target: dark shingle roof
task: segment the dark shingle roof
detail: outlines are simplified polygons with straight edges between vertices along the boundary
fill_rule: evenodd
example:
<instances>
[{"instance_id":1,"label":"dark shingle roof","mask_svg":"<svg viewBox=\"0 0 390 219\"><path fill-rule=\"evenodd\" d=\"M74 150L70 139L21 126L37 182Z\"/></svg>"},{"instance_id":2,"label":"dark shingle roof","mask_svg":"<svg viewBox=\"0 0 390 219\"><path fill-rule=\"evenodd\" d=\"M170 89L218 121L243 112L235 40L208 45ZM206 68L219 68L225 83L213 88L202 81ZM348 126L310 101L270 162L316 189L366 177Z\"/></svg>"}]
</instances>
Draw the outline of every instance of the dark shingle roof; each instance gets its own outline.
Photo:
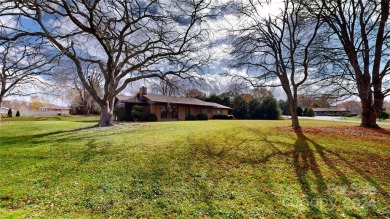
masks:
<instances>
[{"instance_id":1,"label":"dark shingle roof","mask_svg":"<svg viewBox=\"0 0 390 219\"><path fill-rule=\"evenodd\" d=\"M151 101L156 102L163 103L167 103L180 104L187 105L206 106L215 108L230 109L229 107L221 105L216 103L208 102L203 101L198 99L192 98L181 97L169 96L154 94L148 94L144 96Z\"/></svg>"},{"instance_id":2,"label":"dark shingle roof","mask_svg":"<svg viewBox=\"0 0 390 219\"><path fill-rule=\"evenodd\" d=\"M120 101L126 103L142 104L145 104L146 102L141 100L137 97L136 96L132 97L121 95L117 95L116 98Z\"/></svg>"},{"instance_id":3,"label":"dark shingle roof","mask_svg":"<svg viewBox=\"0 0 390 219\"><path fill-rule=\"evenodd\" d=\"M205 106L222 109L230 109L229 107L219 104L210 102L206 102L198 99L192 98L170 96L168 96L156 94L148 94L143 96L145 97L145 98L153 102L162 103L170 103L175 104L190 105L201 106ZM132 103L145 103L144 101L140 100L137 96L133 97L124 96L122 95L118 95L117 97L119 101L123 102Z\"/></svg>"},{"instance_id":4,"label":"dark shingle roof","mask_svg":"<svg viewBox=\"0 0 390 219\"><path fill-rule=\"evenodd\" d=\"M312 108L314 112L325 112L323 111L330 112L346 112L349 110L334 108Z\"/></svg>"}]
</instances>

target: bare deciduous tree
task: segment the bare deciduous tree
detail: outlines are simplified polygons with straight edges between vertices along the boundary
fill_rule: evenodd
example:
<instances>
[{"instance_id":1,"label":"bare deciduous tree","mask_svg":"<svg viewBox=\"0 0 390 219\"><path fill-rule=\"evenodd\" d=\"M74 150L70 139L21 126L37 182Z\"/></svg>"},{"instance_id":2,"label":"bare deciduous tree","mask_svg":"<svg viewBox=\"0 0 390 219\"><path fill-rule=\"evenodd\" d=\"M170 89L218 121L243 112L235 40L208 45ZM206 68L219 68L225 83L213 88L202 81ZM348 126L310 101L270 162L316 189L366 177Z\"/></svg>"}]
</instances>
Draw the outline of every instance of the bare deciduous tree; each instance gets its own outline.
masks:
<instances>
[{"instance_id":1,"label":"bare deciduous tree","mask_svg":"<svg viewBox=\"0 0 390 219\"><path fill-rule=\"evenodd\" d=\"M2 104L4 97L11 95L31 95L35 85L37 86L42 85L42 82L40 76L50 75L54 67L51 63L58 57L54 56L51 56L45 52L42 44L36 45L34 46L28 45L24 42L8 42L0 45L0 107Z\"/></svg>"},{"instance_id":2,"label":"bare deciduous tree","mask_svg":"<svg viewBox=\"0 0 390 219\"><path fill-rule=\"evenodd\" d=\"M100 109L99 106L90 94L86 90L82 85L77 75L74 75L71 86L73 87L70 91L71 104L70 107L71 113L76 114L81 114L85 115L96 114L100 113ZM100 85L103 80L102 75L98 71L91 70L88 77L92 83L98 95L102 95L102 91Z\"/></svg>"},{"instance_id":3,"label":"bare deciduous tree","mask_svg":"<svg viewBox=\"0 0 390 219\"><path fill-rule=\"evenodd\" d=\"M51 78L55 88L57 88L53 95L54 96L60 96L64 100L70 105L70 113L73 114L81 115L100 114L100 107L93 98L83 86L76 72L77 71L72 63L64 62L60 62L56 69L55 75L54 73ZM92 83L98 95L102 95L102 90L100 86L104 79L102 74L100 73L98 69L92 68L95 66L91 65L86 67L86 72L84 73L86 76Z\"/></svg>"},{"instance_id":4,"label":"bare deciduous tree","mask_svg":"<svg viewBox=\"0 0 390 219\"><path fill-rule=\"evenodd\" d=\"M243 78L254 87L269 86L269 81L279 80L280 83L271 86L281 86L287 95L292 121L292 127L295 129L300 129L299 121L296 111L297 105L298 89L306 80L310 72L318 68L316 61L316 55L314 49L316 42L316 36L321 23L319 17L315 17L306 16L304 8L300 1L284 0L279 14L273 16L272 14L265 15L260 12L263 3L259 1L249 1L249 3L239 2L238 11L239 18L243 21L234 32L234 49L232 53L235 57L232 67L237 68L246 69L250 77Z\"/></svg>"},{"instance_id":5,"label":"bare deciduous tree","mask_svg":"<svg viewBox=\"0 0 390 219\"><path fill-rule=\"evenodd\" d=\"M337 98L330 94L318 94L320 95L314 94L308 94L302 93L298 95L298 105L304 108L311 107L313 108L318 107L322 107L326 108L327 107L331 107L332 103L334 103Z\"/></svg>"},{"instance_id":6,"label":"bare deciduous tree","mask_svg":"<svg viewBox=\"0 0 390 219\"><path fill-rule=\"evenodd\" d=\"M390 88L388 79L390 72L390 62L389 58L390 34L389 11L390 0L315 0L307 2L307 7L312 14L321 15L322 20L326 23L330 31L328 38L328 46L323 48L325 52L324 59L330 65L332 70L330 74L326 75L330 80L332 84L336 84L350 94L356 95L360 98L362 106L361 126L366 127L377 127L376 120L383 107L384 98L390 94Z\"/></svg>"},{"instance_id":7,"label":"bare deciduous tree","mask_svg":"<svg viewBox=\"0 0 390 219\"><path fill-rule=\"evenodd\" d=\"M201 46L205 45L204 39L206 32L201 22L214 11L207 8L211 5L209 0L181 0L177 1L137 0L112 1L108 0L98 0L86 1L82 0L62 1L53 0L39 1L9 1L3 0L2 6L1 17L13 16L21 24L26 23L35 24L34 28L14 28L1 24L0 39L11 40L26 36L42 36L73 63L83 86L101 107L100 126L107 126L112 124L112 117L115 96L125 89L128 84L141 79L152 78L164 79L168 75L176 75L183 78L192 76L186 74L196 69L208 60ZM100 86L103 92L99 95L95 86L86 73L89 66L99 69L104 79Z\"/></svg>"},{"instance_id":8,"label":"bare deciduous tree","mask_svg":"<svg viewBox=\"0 0 390 219\"><path fill-rule=\"evenodd\" d=\"M266 89L267 88L263 88L259 87L261 88L254 88L251 93L252 93L253 97L259 100L260 101L261 101L265 98L267 97L271 97L274 98L274 96L271 91Z\"/></svg>"},{"instance_id":9,"label":"bare deciduous tree","mask_svg":"<svg viewBox=\"0 0 390 219\"><path fill-rule=\"evenodd\" d=\"M184 96L188 98L195 98L203 100L206 99L206 94L203 92L195 88L193 88L185 91L185 95Z\"/></svg>"},{"instance_id":10,"label":"bare deciduous tree","mask_svg":"<svg viewBox=\"0 0 390 219\"><path fill-rule=\"evenodd\" d=\"M151 86L152 90L152 92L168 96L179 96L183 90L181 85L183 84L180 78L174 77L168 77L163 80L158 80L157 82L153 82Z\"/></svg>"}]
</instances>

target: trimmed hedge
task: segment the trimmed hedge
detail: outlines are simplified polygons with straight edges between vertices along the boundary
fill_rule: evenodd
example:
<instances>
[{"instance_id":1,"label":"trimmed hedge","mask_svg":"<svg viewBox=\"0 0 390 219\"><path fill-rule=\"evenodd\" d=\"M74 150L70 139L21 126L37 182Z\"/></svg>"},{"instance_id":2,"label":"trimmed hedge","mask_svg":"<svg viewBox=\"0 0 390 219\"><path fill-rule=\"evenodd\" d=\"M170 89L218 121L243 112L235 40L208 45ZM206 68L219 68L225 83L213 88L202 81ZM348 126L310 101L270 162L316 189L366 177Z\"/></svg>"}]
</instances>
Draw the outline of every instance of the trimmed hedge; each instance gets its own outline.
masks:
<instances>
[{"instance_id":1,"label":"trimmed hedge","mask_svg":"<svg viewBox=\"0 0 390 219\"><path fill-rule=\"evenodd\" d=\"M192 121L197 120L197 117L191 114L190 114L186 116L185 120L187 120Z\"/></svg>"},{"instance_id":2,"label":"trimmed hedge","mask_svg":"<svg viewBox=\"0 0 390 219\"><path fill-rule=\"evenodd\" d=\"M142 119L142 121L146 121L151 122L157 121L157 116L154 114L146 114Z\"/></svg>"},{"instance_id":3,"label":"trimmed hedge","mask_svg":"<svg viewBox=\"0 0 390 219\"><path fill-rule=\"evenodd\" d=\"M315 114L312 108L308 108L306 115L306 117L315 117Z\"/></svg>"},{"instance_id":4,"label":"trimmed hedge","mask_svg":"<svg viewBox=\"0 0 390 219\"><path fill-rule=\"evenodd\" d=\"M117 118L116 119L120 121L123 120L124 120L125 116L125 113L124 108L114 108L114 113Z\"/></svg>"},{"instance_id":5,"label":"trimmed hedge","mask_svg":"<svg viewBox=\"0 0 390 219\"><path fill-rule=\"evenodd\" d=\"M299 105L297 108L297 116L303 116L303 110Z\"/></svg>"},{"instance_id":6,"label":"trimmed hedge","mask_svg":"<svg viewBox=\"0 0 390 219\"><path fill-rule=\"evenodd\" d=\"M384 111L383 110L380 114L379 118L383 120L389 119L390 118L390 114Z\"/></svg>"},{"instance_id":7,"label":"trimmed hedge","mask_svg":"<svg viewBox=\"0 0 390 219\"><path fill-rule=\"evenodd\" d=\"M138 105L134 105L131 110L131 115L135 122L136 121L142 121L146 114L145 108L142 106Z\"/></svg>"},{"instance_id":8,"label":"trimmed hedge","mask_svg":"<svg viewBox=\"0 0 390 219\"><path fill-rule=\"evenodd\" d=\"M196 115L197 120L208 120L208 115L206 114L201 113Z\"/></svg>"},{"instance_id":9,"label":"trimmed hedge","mask_svg":"<svg viewBox=\"0 0 390 219\"><path fill-rule=\"evenodd\" d=\"M234 116L232 115L213 115L212 119L217 119L226 120L230 120L234 118Z\"/></svg>"}]
</instances>

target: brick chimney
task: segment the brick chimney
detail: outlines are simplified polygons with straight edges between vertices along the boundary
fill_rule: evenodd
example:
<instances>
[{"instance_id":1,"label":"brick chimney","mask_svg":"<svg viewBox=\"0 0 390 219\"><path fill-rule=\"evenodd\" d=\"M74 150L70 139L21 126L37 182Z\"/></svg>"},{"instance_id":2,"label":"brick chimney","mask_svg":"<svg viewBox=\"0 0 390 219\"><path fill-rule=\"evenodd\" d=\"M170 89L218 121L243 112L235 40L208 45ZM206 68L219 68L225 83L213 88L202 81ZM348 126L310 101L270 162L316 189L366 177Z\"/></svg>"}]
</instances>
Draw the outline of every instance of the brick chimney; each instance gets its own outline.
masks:
<instances>
[{"instance_id":1,"label":"brick chimney","mask_svg":"<svg viewBox=\"0 0 390 219\"><path fill-rule=\"evenodd\" d=\"M144 96L145 95L147 95L147 88L144 86L142 86L139 91L139 98L143 100L145 99Z\"/></svg>"}]
</instances>

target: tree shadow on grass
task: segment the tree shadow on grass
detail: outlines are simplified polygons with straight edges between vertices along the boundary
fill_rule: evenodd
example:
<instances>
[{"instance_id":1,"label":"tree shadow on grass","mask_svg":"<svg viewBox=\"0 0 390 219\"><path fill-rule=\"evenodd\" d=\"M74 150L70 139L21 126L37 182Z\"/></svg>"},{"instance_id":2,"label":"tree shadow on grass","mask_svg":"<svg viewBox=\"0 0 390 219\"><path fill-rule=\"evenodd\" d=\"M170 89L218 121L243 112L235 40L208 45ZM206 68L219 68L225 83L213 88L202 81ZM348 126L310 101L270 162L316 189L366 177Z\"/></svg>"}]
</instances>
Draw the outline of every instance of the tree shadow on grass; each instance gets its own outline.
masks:
<instances>
[{"instance_id":1,"label":"tree shadow on grass","mask_svg":"<svg viewBox=\"0 0 390 219\"><path fill-rule=\"evenodd\" d=\"M348 167L372 185L385 199L389 198L388 193L371 177L365 171L343 157L338 153L331 150L327 149L318 143L304 135L301 130L296 130L295 132L298 137L294 145L294 165L296 174L302 190L305 194L310 212L311 218L319 213L317 201L322 200L328 208L335 210L328 213L331 218L341 217L337 212L338 205L343 204L332 198L333 191L329 191L329 185L327 185L321 172L320 167L313 153L317 153L326 166L329 169L338 176L343 185L342 188L350 191L354 190L353 180L348 177L338 166L333 162L337 161L330 157L329 155L333 156L344 163ZM366 209L368 215L375 215L379 216L375 209L367 202L367 197L359 192L355 192L353 201L357 203L362 208ZM343 209L344 213L352 217L359 218L366 217L357 211L350 209ZM310 180L308 176L309 170L313 173L315 177L313 180ZM313 186L310 185L310 181L313 181L316 186L317 193L315 192ZM310 148L309 143L313 145L315 150L314 151Z\"/></svg>"},{"instance_id":2,"label":"tree shadow on grass","mask_svg":"<svg viewBox=\"0 0 390 219\"><path fill-rule=\"evenodd\" d=\"M295 132L297 138L294 143L288 143L276 140L271 140L262 132L257 131L251 128L249 131L261 136L261 141L266 143L272 150L273 152L268 154L257 160L258 163L266 163L277 156L283 156L287 158L292 158L293 162L294 170L296 176L301 190L305 196L305 204L308 208L308 212L306 216L310 218L323 218L324 216L332 218L340 218L341 216L334 210L335 208L334 204L335 200L327 194L327 185L315 156L315 152L311 148L309 144L309 139L303 134L301 130ZM329 211L326 213L321 211L320 207L325 207ZM278 146L284 146L286 150L279 149ZM311 172L314 177L311 177Z\"/></svg>"},{"instance_id":3,"label":"tree shadow on grass","mask_svg":"<svg viewBox=\"0 0 390 219\"><path fill-rule=\"evenodd\" d=\"M303 134L301 130L296 130L297 139L294 144L293 161L296 175L302 191L305 195L306 200L309 210L309 216L312 218L321 218L321 212L319 208L319 200L325 200L325 204L329 208L336 208L332 205L336 202L331 197L327 195L327 185L321 172L320 167L316 159L312 150L309 145L309 139ZM329 217L334 218L339 218L340 216L334 211L329 211ZM310 179L309 175L310 171L314 174L314 179Z\"/></svg>"},{"instance_id":4,"label":"tree shadow on grass","mask_svg":"<svg viewBox=\"0 0 390 219\"><path fill-rule=\"evenodd\" d=\"M15 147L25 147L38 146L43 143L54 142L58 140L58 139L62 139L64 141L71 141L75 138L71 138L70 134L73 134L78 132L79 131L92 129L95 127L93 126L87 126L89 127L84 127L75 129L67 130L60 130L38 134L30 135L24 135L4 136L0 136L0 147L8 147L6 148ZM47 137L56 137L52 139L44 139ZM60 137L65 136L64 139Z\"/></svg>"},{"instance_id":5,"label":"tree shadow on grass","mask_svg":"<svg viewBox=\"0 0 390 219\"><path fill-rule=\"evenodd\" d=\"M339 153L326 148L315 141L309 138L300 130L293 132L297 137L294 143L290 144L276 139L270 140L268 136L261 130L250 129L249 131L261 136L260 141L265 142L272 151L271 153L267 152L265 155L261 155L256 158L243 158L238 160L244 163L266 163L272 159L283 156L287 158L292 158L294 171L301 190L305 196L305 204L308 208L307 216L311 218L319 218L323 217L340 218L347 216L358 218L372 215L383 216L369 201L370 197L367 198L364 193L366 189L371 190L368 186L358 191L354 191L357 184L352 176L348 176L343 168L350 169L356 174L364 179L363 183L367 182L387 200L389 196L387 191L373 178L362 168L345 158ZM339 179L341 183L334 184L329 178L329 174L336 174L336 183ZM364 209L363 213L360 209L354 209L348 202L352 203ZM326 169L330 170L325 178L322 171L326 171ZM387 130L376 130L383 134L387 134ZM351 196L342 192L352 193ZM281 145L286 149L279 149ZM333 191L339 189L344 192Z\"/></svg>"},{"instance_id":6,"label":"tree shadow on grass","mask_svg":"<svg viewBox=\"0 0 390 219\"><path fill-rule=\"evenodd\" d=\"M259 141L258 139L248 138L231 133L222 135L217 134L216 138L211 136L203 137L187 137L186 143L190 145L189 149L184 155L180 161L183 168L192 170L191 166L196 165L202 165L204 161L207 168L209 164L214 164L216 168L206 169L206 179L194 173L193 178L194 185L201 195L201 200L207 207L207 211L211 217L215 216L228 217L218 210L219 206L215 204L215 200L218 200L222 198L234 200L234 195L227 195L228 191L221 194L221 189L218 185L220 180L224 183L229 175L241 169L252 169L248 166L256 167L260 164L266 164L271 159L276 156L284 156L289 157L293 154L291 150L280 149L269 141L270 148L272 148L272 152L264 157L264 151L257 146ZM263 176L269 178L266 184L259 189L263 191L268 203L268 201L272 202L279 209L280 213L284 212L289 215L288 210L284 205L282 201L273 191L275 190L272 178L273 175L272 170L265 169L263 170L269 172ZM255 214L256 210L245 209L249 212L251 212L251 217L271 216L272 209L260 210ZM232 183L241 182L245 184L248 183L248 187L251 188L251 179L239 178L232 178ZM257 206L262 206L265 200L257 196L252 199L258 200ZM244 217L238 212L232 215L238 218ZM212 182L213 187L205 186L207 181ZM253 149L250 154L240 152ZM292 144L284 144L285 148L290 148ZM247 193L243 189L242 194ZM237 169L231 171L229 169Z\"/></svg>"},{"instance_id":7,"label":"tree shadow on grass","mask_svg":"<svg viewBox=\"0 0 390 219\"><path fill-rule=\"evenodd\" d=\"M90 162L93 159L97 156L103 156L109 154L112 149L110 151L112 144L111 142L107 142L97 143L96 140L91 139L86 145L85 149L82 152L80 157L79 164L82 164Z\"/></svg>"},{"instance_id":8,"label":"tree shadow on grass","mask_svg":"<svg viewBox=\"0 0 390 219\"><path fill-rule=\"evenodd\" d=\"M116 130L111 128L111 127L107 127L101 128L96 125L93 126L89 126L77 128L69 129L56 130L56 131L41 133L40 134L26 135L0 136L0 147L3 146L8 148L13 147L28 147L39 146L42 144L50 143L54 143L58 142L59 143L74 142L80 140L84 140L90 138L102 138L113 134L109 132L102 132L106 131ZM118 126L112 126L112 127L127 128L127 126L120 127ZM99 135L94 134L99 131L101 131ZM133 130L132 128L128 130ZM78 132L83 132L82 134Z\"/></svg>"},{"instance_id":9,"label":"tree shadow on grass","mask_svg":"<svg viewBox=\"0 0 390 219\"><path fill-rule=\"evenodd\" d=\"M385 198L390 198L388 192L379 185L373 178L368 175L366 171L360 168L354 164L350 161L349 161L338 153L327 149L322 146L314 141L308 138L307 137L307 141L314 145L316 151L320 156L327 166L337 174L343 182L344 184L348 184L348 185L352 184L352 183L344 173L336 167L329 157L325 154L327 153L336 157L341 161L347 166L351 168L351 169L362 177L380 192L382 196L387 197ZM385 132L379 131L383 134ZM383 131L387 132L386 130Z\"/></svg>"},{"instance_id":10,"label":"tree shadow on grass","mask_svg":"<svg viewBox=\"0 0 390 219\"><path fill-rule=\"evenodd\" d=\"M96 125L92 126L90 126L73 129L67 130L60 130L52 132L50 132L39 134L32 135L31 137L38 138L46 137L54 135L69 133L72 133L84 130L88 130L93 129L99 127Z\"/></svg>"}]
</instances>

